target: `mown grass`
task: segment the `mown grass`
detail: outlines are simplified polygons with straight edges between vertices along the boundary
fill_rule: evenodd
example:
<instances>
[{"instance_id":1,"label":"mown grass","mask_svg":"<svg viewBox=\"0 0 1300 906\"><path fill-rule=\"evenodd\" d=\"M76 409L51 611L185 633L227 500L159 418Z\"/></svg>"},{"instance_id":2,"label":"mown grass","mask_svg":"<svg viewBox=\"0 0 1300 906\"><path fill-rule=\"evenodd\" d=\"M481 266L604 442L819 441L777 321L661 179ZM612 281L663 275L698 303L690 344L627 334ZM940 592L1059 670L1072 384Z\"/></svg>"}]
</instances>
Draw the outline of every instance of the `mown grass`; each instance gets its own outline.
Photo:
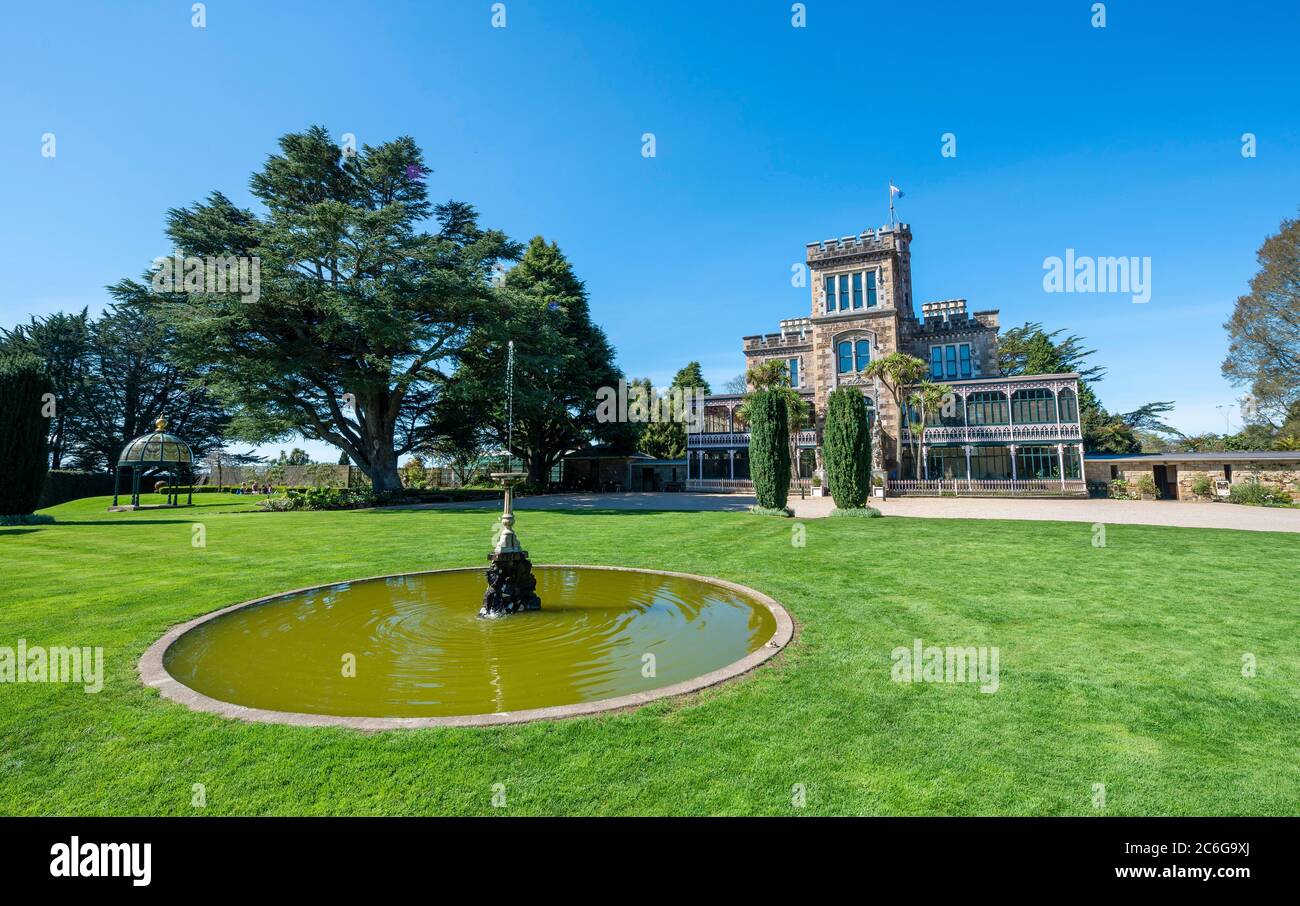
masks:
<instances>
[{"instance_id":1,"label":"mown grass","mask_svg":"<svg viewBox=\"0 0 1300 906\"><path fill-rule=\"evenodd\" d=\"M100 498L49 509L57 524L0 529L0 644L95 645L105 648L105 688L92 696L77 686L0 684L0 814L556 814L581 815L662 814L995 814L1094 815L1094 783L1106 785L1105 814L1295 814L1300 804L1300 662L1296 598L1300 543L1295 535L1109 525L1104 548L1086 524L902 519L792 521L737 513L521 512L518 528L535 562L617 564L713 575L750 585L783 601L799 625L793 646L757 673L717 689L629 713L504 728L363 733L239 723L183 709L138 684L135 662L168 626L222 606L280 590L376 574L483 563L495 515L488 509L256 514L246 498L202 494L193 510L107 514ZM889 652L917 638L936 645L999 646L1000 689L989 696L973 685L894 683ZM506 808L492 808L493 784L505 784ZM206 548L191 546L193 523L204 524ZM193 785L206 786L206 807L192 807ZM796 783L807 789L805 808L791 805ZM1255 677L1241 675L1246 652L1257 660Z\"/></svg>"}]
</instances>

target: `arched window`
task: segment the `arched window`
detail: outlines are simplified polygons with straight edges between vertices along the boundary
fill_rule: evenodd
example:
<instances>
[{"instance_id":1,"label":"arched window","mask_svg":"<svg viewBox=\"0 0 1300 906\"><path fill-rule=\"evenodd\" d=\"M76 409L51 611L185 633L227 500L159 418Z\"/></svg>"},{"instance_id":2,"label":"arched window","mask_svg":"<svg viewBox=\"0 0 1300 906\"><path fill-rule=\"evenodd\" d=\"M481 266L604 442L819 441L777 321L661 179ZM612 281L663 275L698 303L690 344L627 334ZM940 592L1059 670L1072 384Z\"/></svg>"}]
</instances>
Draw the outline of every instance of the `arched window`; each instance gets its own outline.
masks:
<instances>
[{"instance_id":1,"label":"arched window","mask_svg":"<svg viewBox=\"0 0 1300 906\"><path fill-rule=\"evenodd\" d=\"M853 372L853 355L852 344L847 340L837 343L838 363L838 372L842 374Z\"/></svg>"},{"instance_id":2,"label":"arched window","mask_svg":"<svg viewBox=\"0 0 1300 906\"><path fill-rule=\"evenodd\" d=\"M1053 391L1044 388L1017 390L1013 395L1012 414L1015 424L1041 424L1052 423L1056 421Z\"/></svg>"},{"instance_id":3,"label":"arched window","mask_svg":"<svg viewBox=\"0 0 1300 906\"><path fill-rule=\"evenodd\" d=\"M837 358L837 373L846 374L864 371L870 363L870 340L866 338L858 338L854 340L845 339L838 342L836 346Z\"/></svg>"},{"instance_id":4,"label":"arched window","mask_svg":"<svg viewBox=\"0 0 1300 906\"><path fill-rule=\"evenodd\" d=\"M1060 421L1064 423L1077 422L1079 418L1078 412L1077 397L1073 390L1069 389L1064 389L1059 392L1058 401L1059 405Z\"/></svg>"}]
</instances>

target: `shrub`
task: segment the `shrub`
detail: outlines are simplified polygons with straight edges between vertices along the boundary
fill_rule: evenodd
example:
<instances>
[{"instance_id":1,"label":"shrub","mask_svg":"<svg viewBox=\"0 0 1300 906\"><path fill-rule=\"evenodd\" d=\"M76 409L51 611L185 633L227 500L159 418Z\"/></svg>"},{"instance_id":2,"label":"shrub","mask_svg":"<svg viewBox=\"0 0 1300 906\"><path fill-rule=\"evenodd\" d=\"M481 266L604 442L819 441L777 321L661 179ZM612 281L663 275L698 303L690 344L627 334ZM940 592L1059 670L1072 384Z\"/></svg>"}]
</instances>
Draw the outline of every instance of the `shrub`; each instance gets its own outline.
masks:
<instances>
[{"instance_id":1,"label":"shrub","mask_svg":"<svg viewBox=\"0 0 1300 906\"><path fill-rule=\"evenodd\" d=\"M1116 478L1111 481L1109 485L1109 496L1114 499L1134 499L1134 495L1127 480L1123 478Z\"/></svg>"},{"instance_id":2,"label":"shrub","mask_svg":"<svg viewBox=\"0 0 1300 906\"><path fill-rule=\"evenodd\" d=\"M347 509L372 505L376 497L368 490L345 489L324 487L310 487L305 489L287 489L283 497L268 498L259 502L259 508L269 511L322 510Z\"/></svg>"},{"instance_id":3,"label":"shrub","mask_svg":"<svg viewBox=\"0 0 1300 906\"><path fill-rule=\"evenodd\" d=\"M823 445L828 486L838 509L862 508L870 494L871 442L864 399L860 391L852 387L843 387L835 390L828 397Z\"/></svg>"},{"instance_id":4,"label":"shrub","mask_svg":"<svg viewBox=\"0 0 1300 906\"><path fill-rule=\"evenodd\" d=\"M750 452L750 469L758 506L763 509L780 510L785 508L789 493L790 463L788 420L786 401L782 395L770 390L761 390L751 394L746 403L751 429Z\"/></svg>"},{"instance_id":5,"label":"shrub","mask_svg":"<svg viewBox=\"0 0 1300 906\"><path fill-rule=\"evenodd\" d=\"M749 512L758 515L762 515L786 517L793 517L794 513L789 507L771 508L756 505L749 508Z\"/></svg>"},{"instance_id":6,"label":"shrub","mask_svg":"<svg viewBox=\"0 0 1300 906\"><path fill-rule=\"evenodd\" d=\"M25 514L27 515L0 515L0 526L18 526L52 524L56 521L53 516Z\"/></svg>"},{"instance_id":7,"label":"shrub","mask_svg":"<svg viewBox=\"0 0 1300 906\"><path fill-rule=\"evenodd\" d=\"M881 512L873 507L868 506L844 509L837 508L830 513L831 517L846 518L877 518L882 516Z\"/></svg>"},{"instance_id":8,"label":"shrub","mask_svg":"<svg viewBox=\"0 0 1300 906\"><path fill-rule=\"evenodd\" d=\"M1148 496L1154 498L1158 498L1158 491L1152 475L1148 474L1143 474L1139 476L1134 484L1134 489L1138 495L1144 498Z\"/></svg>"},{"instance_id":9,"label":"shrub","mask_svg":"<svg viewBox=\"0 0 1300 906\"><path fill-rule=\"evenodd\" d=\"M29 515L36 509L43 491L48 470L48 420L45 410L47 394L53 394L53 386L42 370L40 361L31 356L0 358L0 515Z\"/></svg>"},{"instance_id":10,"label":"shrub","mask_svg":"<svg viewBox=\"0 0 1300 906\"><path fill-rule=\"evenodd\" d=\"M1208 498L1213 497L1214 490L1212 480L1207 476L1202 475L1196 478L1190 485L1190 490L1195 496Z\"/></svg>"},{"instance_id":11,"label":"shrub","mask_svg":"<svg viewBox=\"0 0 1300 906\"><path fill-rule=\"evenodd\" d=\"M299 500L295 498L286 497L270 498L259 502L257 507L265 511L278 512L289 511L299 509Z\"/></svg>"},{"instance_id":12,"label":"shrub","mask_svg":"<svg viewBox=\"0 0 1300 906\"><path fill-rule=\"evenodd\" d=\"M1233 484L1230 488L1229 497L1230 502L1244 505L1261 506L1288 506L1292 501L1290 494L1278 486L1263 484L1256 481L1247 481Z\"/></svg>"}]
</instances>

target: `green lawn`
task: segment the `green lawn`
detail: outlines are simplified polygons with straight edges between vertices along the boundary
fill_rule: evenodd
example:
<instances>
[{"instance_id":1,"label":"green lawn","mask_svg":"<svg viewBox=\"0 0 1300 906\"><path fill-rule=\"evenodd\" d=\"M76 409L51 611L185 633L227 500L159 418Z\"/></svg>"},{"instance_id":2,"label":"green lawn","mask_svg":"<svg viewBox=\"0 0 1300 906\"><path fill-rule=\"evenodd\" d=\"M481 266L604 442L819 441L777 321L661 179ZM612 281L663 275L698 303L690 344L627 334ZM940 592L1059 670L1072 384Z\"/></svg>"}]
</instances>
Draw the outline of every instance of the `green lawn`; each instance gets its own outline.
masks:
<instances>
[{"instance_id":1,"label":"green lawn","mask_svg":"<svg viewBox=\"0 0 1300 906\"><path fill-rule=\"evenodd\" d=\"M1296 814L1300 809L1300 624L1297 614L1300 537L1293 535L1109 525L1105 548L1094 547L1091 524L886 519L796 521L731 513L521 513L517 527L535 562L618 564L712 575L748 584L784 602L799 626L791 648L753 675L699 695L617 715L490 729L401 731L378 734L237 723L166 702L136 681L137 658L172 624L258 595L353 577L484 563L494 513L483 510L255 514L241 497L200 495L195 510L107 515L103 498L51 508L55 525L0 528L0 645L97 645L105 648L105 688L92 696L77 686L0 684L0 814L193 814L192 785L206 785L206 814L492 814L493 784L504 784L509 814L1093 814L1093 784L1106 784L1106 814ZM928 644L995 645L1000 649L1000 690L988 696L971 685L894 683L889 652L920 637ZM206 526L207 548L191 547L193 522ZM795 783L808 790L804 810L790 805ZM1246 651L1257 658L1257 676L1241 676ZM806 545L791 544L796 525L806 526Z\"/></svg>"}]
</instances>

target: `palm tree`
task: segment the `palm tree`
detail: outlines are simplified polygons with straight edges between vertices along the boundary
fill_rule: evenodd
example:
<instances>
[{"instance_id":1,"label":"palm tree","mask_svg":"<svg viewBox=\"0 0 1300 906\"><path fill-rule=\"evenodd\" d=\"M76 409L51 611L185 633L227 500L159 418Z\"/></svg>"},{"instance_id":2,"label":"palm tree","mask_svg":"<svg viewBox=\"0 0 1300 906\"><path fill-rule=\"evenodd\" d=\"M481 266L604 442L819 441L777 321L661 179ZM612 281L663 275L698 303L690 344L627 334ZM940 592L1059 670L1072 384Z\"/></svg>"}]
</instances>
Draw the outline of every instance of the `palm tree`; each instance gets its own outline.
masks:
<instances>
[{"instance_id":1,"label":"palm tree","mask_svg":"<svg viewBox=\"0 0 1300 906\"><path fill-rule=\"evenodd\" d=\"M918 480L922 480L924 438L929 418L932 414L939 412L946 402L952 398L952 388L945 384L937 384L927 380L922 380L908 397L908 405L918 415L918 420L911 423L913 444L920 449L922 456L917 456L914 449L914 458Z\"/></svg>"},{"instance_id":2,"label":"palm tree","mask_svg":"<svg viewBox=\"0 0 1300 906\"><path fill-rule=\"evenodd\" d=\"M791 386L791 377L787 363L778 359L770 359L751 368L745 376L748 385L755 390L774 390L779 392L786 402L789 432L789 443L791 455L791 480L797 482L799 469L797 440L799 432L806 428L810 418L810 407ZM748 421L744 403L735 412L737 418Z\"/></svg>"},{"instance_id":3,"label":"palm tree","mask_svg":"<svg viewBox=\"0 0 1300 906\"><path fill-rule=\"evenodd\" d=\"M865 376L874 378L882 384L893 398L897 411L903 412L903 395L905 388L920 381L927 373L927 365L922 359L900 352L895 351L881 358L873 360L863 372ZM876 412L877 419L882 418L884 412ZM900 418L900 441L902 423L905 413Z\"/></svg>"}]
</instances>

